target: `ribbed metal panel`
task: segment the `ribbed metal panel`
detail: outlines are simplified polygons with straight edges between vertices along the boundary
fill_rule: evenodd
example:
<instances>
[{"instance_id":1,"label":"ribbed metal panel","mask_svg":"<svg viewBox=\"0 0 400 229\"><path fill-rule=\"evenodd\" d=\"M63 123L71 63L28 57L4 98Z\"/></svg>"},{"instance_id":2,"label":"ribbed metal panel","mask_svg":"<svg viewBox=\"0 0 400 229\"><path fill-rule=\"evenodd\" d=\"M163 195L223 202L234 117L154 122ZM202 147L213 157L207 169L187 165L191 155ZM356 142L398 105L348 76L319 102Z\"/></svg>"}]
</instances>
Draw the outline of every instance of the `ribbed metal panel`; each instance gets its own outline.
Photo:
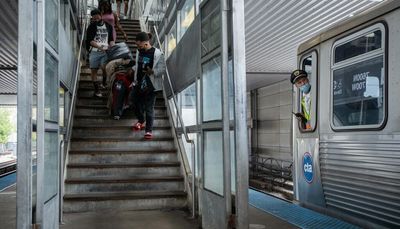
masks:
<instances>
[{"instance_id":1,"label":"ribbed metal panel","mask_svg":"<svg viewBox=\"0 0 400 229\"><path fill-rule=\"evenodd\" d=\"M0 45L0 69L5 68L16 67L17 63L18 43L17 45L18 29L18 1L14 0L1 0L0 3ZM0 94L16 94L17 90L17 71L13 70L0 70Z\"/></svg>"},{"instance_id":2,"label":"ribbed metal panel","mask_svg":"<svg viewBox=\"0 0 400 229\"><path fill-rule=\"evenodd\" d=\"M247 0L245 1L246 47L247 72L290 72L296 67L297 51L298 45L303 42L336 23L368 9L380 3L380 1L374 0L345 0L341 1L323 0L255 0Z\"/></svg>"},{"instance_id":3,"label":"ribbed metal panel","mask_svg":"<svg viewBox=\"0 0 400 229\"><path fill-rule=\"evenodd\" d=\"M352 215L360 219L365 220L392 228L400 228L400 142L393 140L377 141L373 140L322 140L320 146L320 160L323 188L328 208Z\"/></svg>"}]
</instances>

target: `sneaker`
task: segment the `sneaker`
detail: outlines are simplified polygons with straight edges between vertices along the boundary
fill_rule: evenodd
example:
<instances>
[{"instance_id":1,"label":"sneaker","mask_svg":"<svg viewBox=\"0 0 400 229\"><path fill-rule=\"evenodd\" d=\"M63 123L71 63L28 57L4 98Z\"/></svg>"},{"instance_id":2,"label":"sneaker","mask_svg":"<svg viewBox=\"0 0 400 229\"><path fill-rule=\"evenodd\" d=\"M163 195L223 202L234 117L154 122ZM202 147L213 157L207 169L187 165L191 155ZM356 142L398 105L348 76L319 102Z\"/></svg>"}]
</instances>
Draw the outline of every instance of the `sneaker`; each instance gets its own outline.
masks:
<instances>
[{"instance_id":1,"label":"sneaker","mask_svg":"<svg viewBox=\"0 0 400 229\"><path fill-rule=\"evenodd\" d=\"M119 120L120 118L120 116L116 115L112 118L114 118L114 120Z\"/></svg>"},{"instance_id":2,"label":"sneaker","mask_svg":"<svg viewBox=\"0 0 400 229\"><path fill-rule=\"evenodd\" d=\"M151 132L146 132L144 136L145 139L152 139L152 137L153 137Z\"/></svg>"},{"instance_id":3,"label":"sneaker","mask_svg":"<svg viewBox=\"0 0 400 229\"><path fill-rule=\"evenodd\" d=\"M133 130L138 131L139 131L145 128L145 125L143 123L137 122L137 123L133 125Z\"/></svg>"},{"instance_id":4,"label":"sneaker","mask_svg":"<svg viewBox=\"0 0 400 229\"><path fill-rule=\"evenodd\" d=\"M95 97L99 97L99 98L103 97L102 93L99 91L95 92L94 95Z\"/></svg>"},{"instance_id":5,"label":"sneaker","mask_svg":"<svg viewBox=\"0 0 400 229\"><path fill-rule=\"evenodd\" d=\"M99 84L99 89L106 89L107 88L107 84Z\"/></svg>"}]
</instances>

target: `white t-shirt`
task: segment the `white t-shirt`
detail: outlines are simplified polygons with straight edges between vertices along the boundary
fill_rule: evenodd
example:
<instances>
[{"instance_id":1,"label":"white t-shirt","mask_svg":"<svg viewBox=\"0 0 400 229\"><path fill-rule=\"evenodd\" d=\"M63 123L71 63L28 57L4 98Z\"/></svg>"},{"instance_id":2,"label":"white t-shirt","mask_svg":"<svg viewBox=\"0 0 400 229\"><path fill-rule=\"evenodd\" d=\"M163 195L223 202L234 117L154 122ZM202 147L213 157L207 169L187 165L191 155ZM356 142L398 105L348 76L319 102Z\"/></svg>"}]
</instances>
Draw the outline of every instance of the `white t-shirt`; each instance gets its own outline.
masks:
<instances>
[{"instance_id":1,"label":"white t-shirt","mask_svg":"<svg viewBox=\"0 0 400 229\"><path fill-rule=\"evenodd\" d=\"M108 47L108 31L105 23L102 24L104 25L97 25L97 31L94 40L96 42L100 45L106 47Z\"/></svg>"}]
</instances>

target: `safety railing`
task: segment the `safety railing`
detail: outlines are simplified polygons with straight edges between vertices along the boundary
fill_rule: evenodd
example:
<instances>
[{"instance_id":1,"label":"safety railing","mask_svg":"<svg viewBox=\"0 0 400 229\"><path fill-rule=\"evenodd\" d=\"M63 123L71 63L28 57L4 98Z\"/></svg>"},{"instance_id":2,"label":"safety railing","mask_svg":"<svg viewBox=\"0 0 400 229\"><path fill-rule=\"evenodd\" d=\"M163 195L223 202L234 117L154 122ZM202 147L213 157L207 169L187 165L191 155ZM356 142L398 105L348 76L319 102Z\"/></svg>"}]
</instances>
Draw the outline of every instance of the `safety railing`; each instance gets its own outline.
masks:
<instances>
[{"instance_id":1,"label":"safety railing","mask_svg":"<svg viewBox=\"0 0 400 229\"><path fill-rule=\"evenodd\" d=\"M60 183L61 187L61 196L60 209L63 209L63 203L62 198L64 194L64 188L65 172L67 168L68 161L68 157L70 145L71 133L72 135L73 120L75 109L76 100L77 100L78 81L81 71L82 50L83 48L85 35L84 34L90 19L88 17L84 22L83 28L83 32L81 37L79 49L77 57L78 57L76 64L72 87L72 95L69 113L68 116L66 131L65 138L60 142L60 148L62 143L64 145L64 149L61 167L62 168L61 175L62 179ZM59 220L62 222L62 213Z\"/></svg>"},{"instance_id":2,"label":"safety railing","mask_svg":"<svg viewBox=\"0 0 400 229\"><path fill-rule=\"evenodd\" d=\"M196 165L195 160L195 145L194 141L189 138L188 134L178 107L170 76L167 65L165 62L166 68L165 74L167 78L168 85L172 95L172 99L174 106L176 110L177 121L179 121L180 127L182 130L183 136L185 137L185 141L191 145L192 165L192 170L186 165L183 163L187 178L189 176L191 171L192 184L191 188L192 200L192 217L195 218L196 206L195 178ZM174 118L170 105L167 98L165 84L163 83L163 89L164 97L167 102L168 111L170 112L170 117ZM156 36L157 41L161 48L161 44L158 32L155 25L153 28ZM179 139L179 135L177 130L179 127L174 119L173 122L176 137ZM180 155L183 161L188 161L186 154L180 152ZM163 81L164 83L164 75L163 77Z\"/></svg>"},{"instance_id":3,"label":"safety railing","mask_svg":"<svg viewBox=\"0 0 400 229\"><path fill-rule=\"evenodd\" d=\"M291 199L291 197L287 195L289 191L292 191L292 176L293 162L285 160L277 159L269 157L263 157L257 154L251 156L250 165L250 178L253 179L264 182L261 189L265 189L268 191L276 191L280 192L286 196L286 198ZM257 187L259 184L256 184Z\"/></svg>"}]
</instances>

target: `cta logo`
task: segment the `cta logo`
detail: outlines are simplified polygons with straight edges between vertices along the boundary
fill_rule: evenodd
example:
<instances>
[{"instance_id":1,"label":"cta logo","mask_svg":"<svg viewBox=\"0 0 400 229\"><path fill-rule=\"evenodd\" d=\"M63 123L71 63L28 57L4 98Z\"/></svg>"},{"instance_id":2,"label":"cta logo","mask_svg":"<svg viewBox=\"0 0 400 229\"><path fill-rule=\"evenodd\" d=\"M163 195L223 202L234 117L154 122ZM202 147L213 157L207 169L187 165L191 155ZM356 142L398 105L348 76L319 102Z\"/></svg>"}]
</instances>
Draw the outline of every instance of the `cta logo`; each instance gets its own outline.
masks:
<instances>
[{"instance_id":1,"label":"cta logo","mask_svg":"<svg viewBox=\"0 0 400 229\"><path fill-rule=\"evenodd\" d=\"M312 155L310 153L306 152L303 156L303 172L306 182L311 183L313 180L313 164Z\"/></svg>"}]
</instances>

